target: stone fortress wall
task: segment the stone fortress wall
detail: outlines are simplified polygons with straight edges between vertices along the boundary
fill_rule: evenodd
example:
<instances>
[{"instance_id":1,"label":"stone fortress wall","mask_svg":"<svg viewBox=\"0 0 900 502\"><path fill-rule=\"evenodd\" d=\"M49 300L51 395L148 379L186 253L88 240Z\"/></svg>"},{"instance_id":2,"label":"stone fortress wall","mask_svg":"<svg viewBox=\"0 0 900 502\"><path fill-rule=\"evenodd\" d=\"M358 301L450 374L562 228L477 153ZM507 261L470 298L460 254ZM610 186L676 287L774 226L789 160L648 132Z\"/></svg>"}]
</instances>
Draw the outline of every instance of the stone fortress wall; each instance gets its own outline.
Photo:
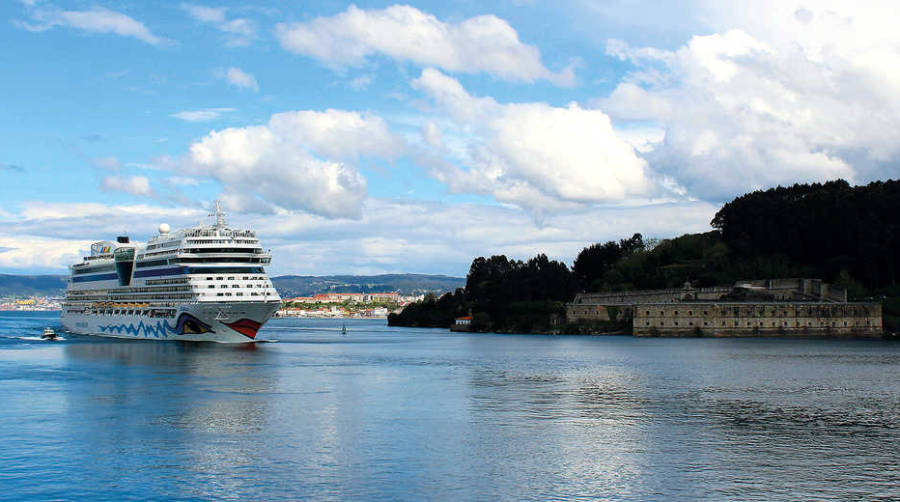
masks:
<instances>
[{"instance_id":1,"label":"stone fortress wall","mask_svg":"<svg viewBox=\"0 0 900 502\"><path fill-rule=\"evenodd\" d=\"M872 337L882 335L882 311L880 303L847 303L847 291L814 278L737 281L733 287L694 288L688 283L681 289L650 290L623 292L580 293L567 307L567 322L625 320L633 320L633 336L839 336Z\"/></svg>"},{"instance_id":2,"label":"stone fortress wall","mask_svg":"<svg viewBox=\"0 0 900 502\"><path fill-rule=\"evenodd\" d=\"M690 302L679 304L644 304L634 307L633 322L633 336L776 336L795 335L799 336L860 337L879 337L882 333L882 307L877 303L723 303Z\"/></svg>"},{"instance_id":3,"label":"stone fortress wall","mask_svg":"<svg viewBox=\"0 0 900 502\"><path fill-rule=\"evenodd\" d=\"M751 293L757 292L769 296L775 301L813 301L847 303L847 292L845 288L835 287L818 279L811 279L795 278L793 279L767 279L761 280L739 281L731 289L739 288Z\"/></svg>"},{"instance_id":4,"label":"stone fortress wall","mask_svg":"<svg viewBox=\"0 0 900 502\"><path fill-rule=\"evenodd\" d=\"M677 303L689 299L716 300L732 292L732 287L695 288L682 288L613 292L585 293L578 294L571 305L631 305L643 303Z\"/></svg>"}]
</instances>

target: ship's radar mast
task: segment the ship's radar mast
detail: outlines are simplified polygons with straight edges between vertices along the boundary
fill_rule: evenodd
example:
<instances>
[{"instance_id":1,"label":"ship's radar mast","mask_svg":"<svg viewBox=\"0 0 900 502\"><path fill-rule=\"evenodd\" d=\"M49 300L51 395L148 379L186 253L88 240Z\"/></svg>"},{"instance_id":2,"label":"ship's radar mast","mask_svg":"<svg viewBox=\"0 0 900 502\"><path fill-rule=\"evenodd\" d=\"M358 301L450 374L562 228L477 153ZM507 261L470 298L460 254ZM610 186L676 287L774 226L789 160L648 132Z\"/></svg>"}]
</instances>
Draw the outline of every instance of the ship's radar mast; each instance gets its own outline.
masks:
<instances>
[{"instance_id":1,"label":"ship's radar mast","mask_svg":"<svg viewBox=\"0 0 900 502\"><path fill-rule=\"evenodd\" d=\"M209 216L216 216L216 230L223 230L226 226L225 212L221 209L220 200L216 199L215 202L215 213Z\"/></svg>"}]
</instances>

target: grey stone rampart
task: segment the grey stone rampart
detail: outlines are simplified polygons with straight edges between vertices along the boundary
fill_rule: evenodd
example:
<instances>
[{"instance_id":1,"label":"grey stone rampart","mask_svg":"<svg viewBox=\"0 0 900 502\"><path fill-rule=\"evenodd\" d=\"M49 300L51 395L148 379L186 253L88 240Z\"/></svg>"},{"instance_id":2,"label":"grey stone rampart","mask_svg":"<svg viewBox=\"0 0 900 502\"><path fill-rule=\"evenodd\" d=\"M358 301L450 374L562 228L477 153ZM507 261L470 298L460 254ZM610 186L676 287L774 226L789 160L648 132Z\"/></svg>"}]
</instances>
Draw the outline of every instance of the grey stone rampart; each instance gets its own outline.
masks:
<instances>
[{"instance_id":1,"label":"grey stone rampart","mask_svg":"<svg viewBox=\"0 0 900 502\"><path fill-rule=\"evenodd\" d=\"M680 304L660 303L635 306L633 321L633 335L638 336L783 336L877 337L882 335L882 308L880 303L711 303L694 302Z\"/></svg>"},{"instance_id":2,"label":"grey stone rampart","mask_svg":"<svg viewBox=\"0 0 900 502\"><path fill-rule=\"evenodd\" d=\"M713 287L709 288L689 289L681 288L612 292L586 293L578 294L570 305L630 305L646 303L664 303L669 302L673 303L688 300L716 300L732 291L732 287Z\"/></svg>"},{"instance_id":3,"label":"grey stone rampart","mask_svg":"<svg viewBox=\"0 0 900 502\"><path fill-rule=\"evenodd\" d=\"M566 318L568 322L587 321L608 321L623 320L632 317L633 308L632 304L603 305L595 304L567 304Z\"/></svg>"}]
</instances>

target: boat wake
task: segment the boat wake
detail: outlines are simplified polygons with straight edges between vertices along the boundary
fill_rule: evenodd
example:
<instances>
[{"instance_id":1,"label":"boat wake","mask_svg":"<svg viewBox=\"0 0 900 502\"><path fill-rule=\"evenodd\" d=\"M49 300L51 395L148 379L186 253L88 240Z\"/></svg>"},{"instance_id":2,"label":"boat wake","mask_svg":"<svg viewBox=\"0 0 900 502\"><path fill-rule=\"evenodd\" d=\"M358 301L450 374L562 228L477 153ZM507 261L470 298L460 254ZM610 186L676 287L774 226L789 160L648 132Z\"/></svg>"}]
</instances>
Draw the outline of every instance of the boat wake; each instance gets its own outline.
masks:
<instances>
[{"instance_id":1,"label":"boat wake","mask_svg":"<svg viewBox=\"0 0 900 502\"><path fill-rule=\"evenodd\" d=\"M66 339L61 336L57 336L55 339L43 338L39 336L18 336L17 339L25 341L63 341Z\"/></svg>"}]
</instances>

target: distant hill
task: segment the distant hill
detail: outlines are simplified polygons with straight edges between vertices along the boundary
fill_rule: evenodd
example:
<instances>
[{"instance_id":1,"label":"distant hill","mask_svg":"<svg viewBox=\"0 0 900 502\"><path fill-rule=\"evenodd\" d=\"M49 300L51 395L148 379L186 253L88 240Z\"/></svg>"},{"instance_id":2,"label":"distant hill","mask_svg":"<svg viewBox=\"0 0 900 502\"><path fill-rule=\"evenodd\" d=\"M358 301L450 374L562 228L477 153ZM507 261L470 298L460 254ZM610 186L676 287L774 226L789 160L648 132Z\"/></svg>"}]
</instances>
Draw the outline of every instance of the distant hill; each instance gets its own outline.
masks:
<instances>
[{"instance_id":1,"label":"distant hill","mask_svg":"<svg viewBox=\"0 0 900 502\"><path fill-rule=\"evenodd\" d=\"M441 275L406 274L385 274L370 276L338 275L332 276L301 276L289 275L272 277L273 284L282 297L306 296L319 293L334 292L379 292L398 291L404 295L418 294L430 291L440 293L454 290L465 286L465 278L460 278ZM67 275L22 275L0 274L0 297L55 296L63 296L65 288Z\"/></svg>"},{"instance_id":2,"label":"distant hill","mask_svg":"<svg viewBox=\"0 0 900 502\"><path fill-rule=\"evenodd\" d=\"M63 296L66 285L66 275L22 275L0 274L0 297L54 296Z\"/></svg>"},{"instance_id":3,"label":"distant hill","mask_svg":"<svg viewBox=\"0 0 900 502\"><path fill-rule=\"evenodd\" d=\"M319 293L334 292L380 292L397 291L404 295L419 294L427 292L442 293L465 287L466 279L441 275L405 274L384 274L369 276L339 275L331 276L280 276L272 278L273 284L281 296L286 298L298 296L307 296Z\"/></svg>"}]
</instances>

